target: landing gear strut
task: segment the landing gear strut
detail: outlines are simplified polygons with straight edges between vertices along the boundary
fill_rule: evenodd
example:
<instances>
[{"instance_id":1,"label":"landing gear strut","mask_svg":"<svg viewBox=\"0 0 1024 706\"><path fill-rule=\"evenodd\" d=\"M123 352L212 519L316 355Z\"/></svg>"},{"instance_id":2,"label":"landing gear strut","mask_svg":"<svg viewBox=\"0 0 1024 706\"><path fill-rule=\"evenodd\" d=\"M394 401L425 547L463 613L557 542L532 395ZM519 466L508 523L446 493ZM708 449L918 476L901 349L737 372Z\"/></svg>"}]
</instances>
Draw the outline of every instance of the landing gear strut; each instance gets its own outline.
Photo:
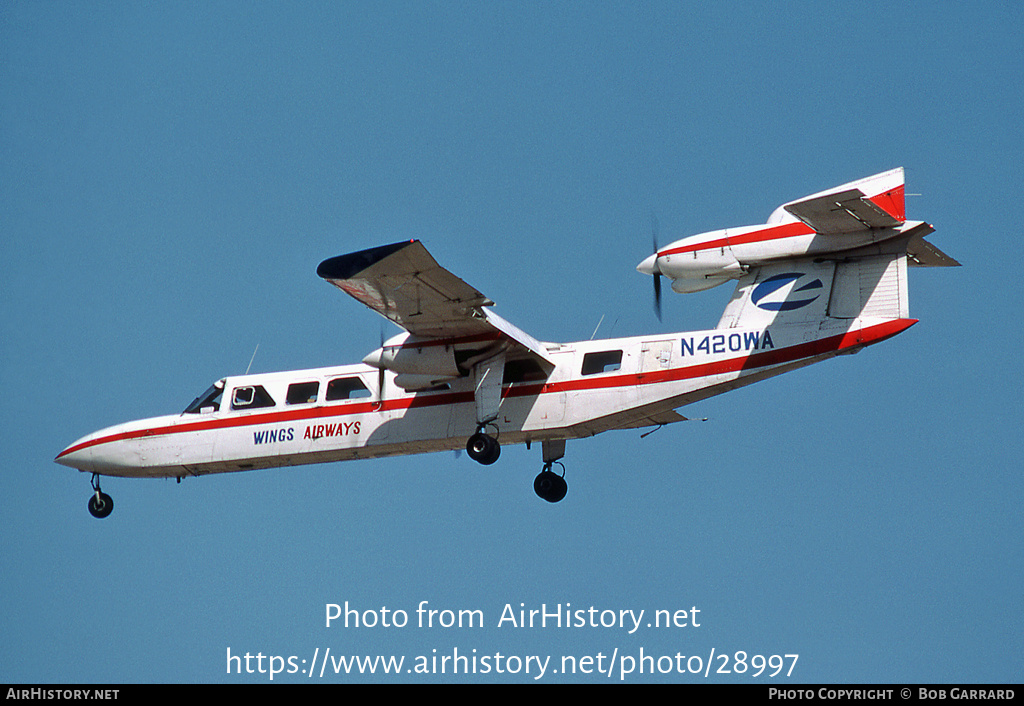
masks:
<instances>
[{"instance_id":1,"label":"landing gear strut","mask_svg":"<svg viewBox=\"0 0 1024 706\"><path fill-rule=\"evenodd\" d=\"M477 430L469 439L466 446L468 455L474 460L484 465L490 465L496 462L500 455L500 444L496 439L483 432L484 427L480 426Z\"/></svg>"},{"instance_id":2,"label":"landing gear strut","mask_svg":"<svg viewBox=\"0 0 1024 706\"><path fill-rule=\"evenodd\" d=\"M113 502L111 497L100 490L99 474L95 473L92 476L91 483L94 493L90 498L88 505L89 511L95 518L101 519L107 517L113 511Z\"/></svg>"}]
</instances>

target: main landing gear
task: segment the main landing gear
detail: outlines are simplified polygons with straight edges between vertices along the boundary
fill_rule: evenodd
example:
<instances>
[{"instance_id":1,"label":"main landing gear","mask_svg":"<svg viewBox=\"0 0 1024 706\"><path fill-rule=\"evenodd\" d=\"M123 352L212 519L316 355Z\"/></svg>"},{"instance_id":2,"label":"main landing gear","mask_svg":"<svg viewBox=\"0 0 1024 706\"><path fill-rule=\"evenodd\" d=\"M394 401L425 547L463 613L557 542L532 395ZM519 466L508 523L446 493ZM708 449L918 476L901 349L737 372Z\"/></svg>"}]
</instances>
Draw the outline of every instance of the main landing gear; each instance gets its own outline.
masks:
<instances>
[{"instance_id":1,"label":"main landing gear","mask_svg":"<svg viewBox=\"0 0 1024 706\"><path fill-rule=\"evenodd\" d=\"M561 462L555 461L546 463L540 473L535 479L534 484L534 489L537 495L542 499L551 503L556 503L563 499L567 492L567 484L564 478L565 468ZM562 474L560 475L551 470L554 463L562 467Z\"/></svg>"},{"instance_id":2,"label":"main landing gear","mask_svg":"<svg viewBox=\"0 0 1024 706\"><path fill-rule=\"evenodd\" d=\"M89 512L96 518L101 519L110 515L113 509L113 502L111 497L100 490L99 474L95 473L92 476L91 483L94 493L90 498L88 505Z\"/></svg>"},{"instance_id":3,"label":"main landing gear","mask_svg":"<svg viewBox=\"0 0 1024 706\"><path fill-rule=\"evenodd\" d=\"M468 455L474 460L484 465L490 465L497 461L500 455L500 445L497 439L483 432L484 427L482 426L468 439L466 447Z\"/></svg>"},{"instance_id":4,"label":"main landing gear","mask_svg":"<svg viewBox=\"0 0 1024 706\"><path fill-rule=\"evenodd\" d=\"M567 484L564 478L566 467L558 460L564 456L565 440L542 441L544 465L541 472L534 480L534 490L541 499L551 503L556 503L562 500L567 493ZM483 465L492 465L500 455L500 442L495 438L483 432L487 425L481 425L473 435L467 440L466 451L472 459ZM553 469L555 464L561 467L561 473L556 473Z\"/></svg>"},{"instance_id":5,"label":"main landing gear","mask_svg":"<svg viewBox=\"0 0 1024 706\"><path fill-rule=\"evenodd\" d=\"M562 500L567 492L567 485L564 478L565 472L565 467L559 460L565 456L565 439L542 441L542 454L544 465L542 470L534 482L534 490L541 499L551 503L556 503ZM560 475L554 472L552 469L555 463L563 469Z\"/></svg>"}]
</instances>

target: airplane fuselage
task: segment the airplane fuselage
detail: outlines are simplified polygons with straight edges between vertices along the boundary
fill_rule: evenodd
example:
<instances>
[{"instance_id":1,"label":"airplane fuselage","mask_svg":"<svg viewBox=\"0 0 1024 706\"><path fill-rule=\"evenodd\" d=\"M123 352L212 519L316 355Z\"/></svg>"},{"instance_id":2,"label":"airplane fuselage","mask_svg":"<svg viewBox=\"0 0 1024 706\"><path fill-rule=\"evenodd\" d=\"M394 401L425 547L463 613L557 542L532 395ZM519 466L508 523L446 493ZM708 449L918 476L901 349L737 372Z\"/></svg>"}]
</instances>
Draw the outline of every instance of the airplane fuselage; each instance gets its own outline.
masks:
<instances>
[{"instance_id":1,"label":"airplane fuselage","mask_svg":"<svg viewBox=\"0 0 1024 706\"><path fill-rule=\"evenodd\" d=\"M393 384L395 373L385 372L383 397L377 388L380 370L359 364L295 371L228 377L220 381L217 397L204 407L201 399L185 413L135 421L103 429L74 442L57 457L57 462L88 472L114 476L175 477L458 449L477 426L472 376L465 376L428 390L408 392ZM659 416L683 405L882 340L912 325L912 318L893 321L836 322L809 340L803 328L724 329L558 344L544 344L556 367L547 377L518 373L515 364L508 364L495 426L502 445L589 436L608 429L657 425Z\"/></svg>"}]
</instances>

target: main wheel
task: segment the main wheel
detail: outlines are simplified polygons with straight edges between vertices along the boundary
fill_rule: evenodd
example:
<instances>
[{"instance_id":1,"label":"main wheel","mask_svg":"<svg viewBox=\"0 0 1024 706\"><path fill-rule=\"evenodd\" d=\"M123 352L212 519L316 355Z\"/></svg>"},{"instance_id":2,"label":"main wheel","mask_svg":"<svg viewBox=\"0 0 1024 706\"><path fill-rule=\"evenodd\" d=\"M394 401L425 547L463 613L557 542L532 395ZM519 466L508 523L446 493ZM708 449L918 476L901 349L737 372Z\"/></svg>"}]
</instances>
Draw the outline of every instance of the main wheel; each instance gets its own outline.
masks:
<instances>
[{"instance_id":1,"label":"main wheel","mask_svg":"<svg viewBox=\"0 0 1024 706\"><path fill-rule=\"evenodd\" d=\"M111 497L103 492L99 492L97 498L97 494L93 494L90 498L88 505L89 512L96 518L102 519L111 514L113 507L113 502Z\"/></svg>"},{"instance_id":2,"label":"main wheel","mask_svg":"<svg viewBox=\"0 0 1024 706\"><path fill-rule=\"evenodd\" d=\"M545 469L536 478L534 484L534 489L537 495L542 499L551 503L556 503L562 500L565 496L567 492L567 484L563 477L549 470Z\"/></svg>"},{"instance_id":3,"label":"main wheel","mask_svg":"<svg viewBox=\"0 0 1024 706\"><path fill-rule=\"evenodd\" d=\"M474 460L484 465L490 465L497 461L500 455L500 444L493 438L488 435L481 432L477 432L471 436L467 442L466 448L469 456Z\"/></svg>"}]
</instances>

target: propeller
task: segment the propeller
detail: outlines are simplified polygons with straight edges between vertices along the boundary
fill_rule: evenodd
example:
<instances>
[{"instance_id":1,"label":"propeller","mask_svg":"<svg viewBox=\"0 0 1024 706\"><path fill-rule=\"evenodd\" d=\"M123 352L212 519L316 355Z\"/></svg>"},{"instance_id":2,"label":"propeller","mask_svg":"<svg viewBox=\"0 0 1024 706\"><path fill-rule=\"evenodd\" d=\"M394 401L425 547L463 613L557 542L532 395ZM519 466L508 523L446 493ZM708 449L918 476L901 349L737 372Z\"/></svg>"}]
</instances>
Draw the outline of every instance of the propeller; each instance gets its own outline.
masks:
<instances>
[{"instance_id":1,"label":"propeller","mask_svg":"<svg viewBox=\"0 0 1024 706\"><path fill-rule=\"evenodd\" d=\"M661 292L661 274L658 267L657 256L659 251L658 240L658 221L656 217L652 212L651 218L652 222L652 246L655 257L653 263L653 269L652 273L654 285L654 307L658 320L662 321Z\"/></svg>"}]
</instances>

